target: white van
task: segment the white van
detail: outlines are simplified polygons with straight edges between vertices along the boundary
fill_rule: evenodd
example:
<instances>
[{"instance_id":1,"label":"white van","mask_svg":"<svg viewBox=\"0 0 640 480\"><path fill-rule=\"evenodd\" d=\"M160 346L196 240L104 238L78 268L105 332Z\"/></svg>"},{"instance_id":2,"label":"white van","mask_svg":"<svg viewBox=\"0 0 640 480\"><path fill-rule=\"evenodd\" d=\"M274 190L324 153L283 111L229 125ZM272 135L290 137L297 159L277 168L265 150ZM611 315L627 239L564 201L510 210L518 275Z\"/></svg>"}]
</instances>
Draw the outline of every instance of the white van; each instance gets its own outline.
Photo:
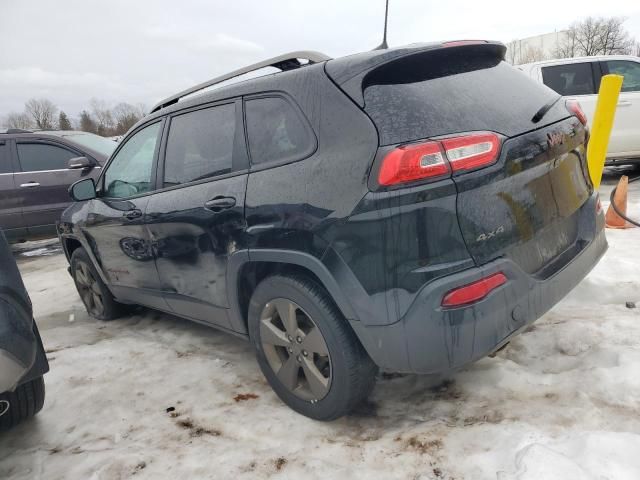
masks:
<instances>
[{"instance_id":1,"label":"white van","mask_svg":"<svg viewBox=\"0 0 640 480\"><path fill-rule=\"evenodd\" d=\"M640 58L631 56L614 55L610 56L598 56L551 60L516 66L535 80L543 83L568 99L578 100L590 122L593 116L601 77L609 73L624 75L624 80L609 145L607 158L609 164L631 159L640 160Z\"/></svg>"}]
</instances>

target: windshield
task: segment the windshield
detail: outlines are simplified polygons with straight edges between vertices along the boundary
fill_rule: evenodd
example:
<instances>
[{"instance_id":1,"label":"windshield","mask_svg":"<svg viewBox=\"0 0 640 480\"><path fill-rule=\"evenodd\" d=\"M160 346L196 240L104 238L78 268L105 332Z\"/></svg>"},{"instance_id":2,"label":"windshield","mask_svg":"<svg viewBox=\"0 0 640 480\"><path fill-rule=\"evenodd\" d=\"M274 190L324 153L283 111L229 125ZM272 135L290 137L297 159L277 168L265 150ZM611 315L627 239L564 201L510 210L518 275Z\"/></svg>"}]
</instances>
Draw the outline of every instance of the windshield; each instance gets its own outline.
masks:
<instances>
[{"instance_id":1,"label":"windshield","mask_svg":"<svg viewBox=\"0 0 640 480\"><path fill-rule=\"evenodd\" d=\"M78 145L86 147L104 155L108 158L118 145L115 141L90 133L79 133L77 134L64 135L64 137L78 144Z\"/></svg>"}]
</instances>

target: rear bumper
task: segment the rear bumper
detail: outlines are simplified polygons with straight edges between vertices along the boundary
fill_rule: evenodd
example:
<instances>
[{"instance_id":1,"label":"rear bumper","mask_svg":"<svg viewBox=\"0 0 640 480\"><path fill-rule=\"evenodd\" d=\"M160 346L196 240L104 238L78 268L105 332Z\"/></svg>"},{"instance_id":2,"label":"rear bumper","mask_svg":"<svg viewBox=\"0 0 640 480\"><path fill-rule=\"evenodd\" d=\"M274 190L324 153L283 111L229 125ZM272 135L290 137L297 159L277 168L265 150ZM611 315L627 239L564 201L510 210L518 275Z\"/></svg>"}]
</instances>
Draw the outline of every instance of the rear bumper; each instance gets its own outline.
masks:
<instances>
[{"instance_id":1,"label":"rear bumper","mask_svg":"<svg viewBox=\"0 0 640 480\"><path fill-rule=\"evenodd\" d=\"M456 369L485 356L505 344L510 338L535 321L571 291L587 274L606 251L607 245L600 214L596 220L597 226L590 222L591 241L582 243L583 248L568 253L570 260L559 259L563 266L541 278L525 273L513 261L502 258L477 268L469 269L434 281L425 286L405 316L399 321L391 325L379 327L368 327L357 321L351 322L366 349L375 362L382 368L395 371L419 373L442 373ZM452 309L443 309L440 305L443 296L452 289L472 282L497 272L504 272L509 282L495 290L482 300L470 306Z\"/></svg>"}]
</instances>

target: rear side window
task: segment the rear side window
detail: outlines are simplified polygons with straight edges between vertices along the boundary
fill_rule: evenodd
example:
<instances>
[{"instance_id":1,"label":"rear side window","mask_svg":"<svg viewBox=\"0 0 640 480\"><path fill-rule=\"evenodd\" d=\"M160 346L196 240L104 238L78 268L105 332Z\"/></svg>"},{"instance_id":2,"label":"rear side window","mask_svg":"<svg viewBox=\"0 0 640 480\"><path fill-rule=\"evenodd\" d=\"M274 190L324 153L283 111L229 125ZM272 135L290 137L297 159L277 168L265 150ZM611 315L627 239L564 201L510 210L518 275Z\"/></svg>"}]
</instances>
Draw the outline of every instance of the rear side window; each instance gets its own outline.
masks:
<instances>
[{"instance_id":1,"label":"rear side window","mask_svg":"<svg viewBox=\"0 0 640 480\"><path fill-rule=\"evenodd\" d=\"M277 161L278 162L297 160L309 155L315 147L312 135L305 121L296 111L291 103L281 97L265 97L252 99L245 102L246 125L252 162L254 165Z\"/></svg>"},{"instance_id":2,"label":"rear side window","mask_svg":"<svg viewBox=\"0 0 640 480\"><path fill-rule=\"evenodd\" d=\"M608 73L622 75L624 78L622 88L622 92L640 91L640 63L622 60L612 60L603 62Z\"/></svg>"},{"instance_id":3,"label":"rear side window","mask_svg":"<svg viewBox=\"0 0 640 480\"><path fill-rule=\"evenodd\" d=\"M594 78L591 63L576 63L572 64L542 67L543 83L561 95L566 96L592 94L596 93Z\"/></svg>"},{"instance_id":4,"label":"rear side window","mask_svg":"<svg viewBox=\"0 0 640 480\"><path fill-rule=\"evenodd\" d=\"M79 156L78 154L65 148L49 144L39 143L18 143L17 146L19 162L23 172L68 169L68 160Z\"/></svg>"},{"instance_id":5,"label":"rear side window","mask_svg":"<svg viewBox=\"0 0 640 480\"><path fill-rule=\"evenodd\" d=\"M171 120L165 156L164 179L164 187L172 186L220 175L231 171L236 124L235 105L232 103L195 111L175 116Z\"/></svg>"},{"instance_id":6,"label":"rear side window","mask_svg":"<svg viewBox=\"0 0 640 480\"><path fill-rule=\"evenodd\" d=\"M0 174L7 173L12 173L12 169L10 163L10 158L8 154L8 148L5 143L0 143Z\"/></svg>"}]
</instances>

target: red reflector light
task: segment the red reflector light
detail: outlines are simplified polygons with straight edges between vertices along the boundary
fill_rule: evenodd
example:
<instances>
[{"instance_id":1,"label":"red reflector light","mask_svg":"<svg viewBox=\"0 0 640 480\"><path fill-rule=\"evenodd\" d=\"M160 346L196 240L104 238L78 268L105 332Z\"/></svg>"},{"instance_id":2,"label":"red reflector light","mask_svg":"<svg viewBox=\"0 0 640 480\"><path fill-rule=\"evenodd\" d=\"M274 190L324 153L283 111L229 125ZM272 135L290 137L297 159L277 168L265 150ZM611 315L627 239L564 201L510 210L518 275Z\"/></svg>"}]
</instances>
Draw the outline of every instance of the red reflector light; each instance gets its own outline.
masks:
<instances>
[{"instance_id":1,"label":"red reflector light","mask_svg":"<svg viewBox=\"0 0 640 480\"><path fill-rule=\"evenodd\" d=\"M473 134L464 136L445 139L441 141L452 169L454 172L458 171L469 170L490 165L497 161L500 141L497 135L492 133L484 133L480 134Z\"/></svg>"},{"instance_id":2,"label":"red reflector light","mask_svg":"<svg viewBox=\"0 0 640 480\"><path fill-rule=\"evenodd\" d=\"M503 273L499 272L477 281L450 291L443 297L442 306L451 308L470 304L478 301L486 297L489 293L507 282L507 278Z\"/></svg>"},{"instance_id":3,"label":"red reflector light","mask_svg":"<svg viewBox=\"0 0 640 480\"><path fill-rule=\"evenodd\" d=\"M587 118L578 101L574 100L567 100L565 104L568 111L577 117L580 122L585 126L587 125Z\"/></svg>"},{"instance_id":4,"label":"red reflector light","mask_svg":"<svg viewBox=\"0 0 640 480\"><path fill-rule=\"evenodd\" d=\"M379 184L385 186L408 182L421 179L445 176L450 173L450 169L445 159L439 143L435 142L425 142L427 143L412 144L399 147L393 150L386 155L383 161L378 177Z\"/></svg>"}]
</instances>

